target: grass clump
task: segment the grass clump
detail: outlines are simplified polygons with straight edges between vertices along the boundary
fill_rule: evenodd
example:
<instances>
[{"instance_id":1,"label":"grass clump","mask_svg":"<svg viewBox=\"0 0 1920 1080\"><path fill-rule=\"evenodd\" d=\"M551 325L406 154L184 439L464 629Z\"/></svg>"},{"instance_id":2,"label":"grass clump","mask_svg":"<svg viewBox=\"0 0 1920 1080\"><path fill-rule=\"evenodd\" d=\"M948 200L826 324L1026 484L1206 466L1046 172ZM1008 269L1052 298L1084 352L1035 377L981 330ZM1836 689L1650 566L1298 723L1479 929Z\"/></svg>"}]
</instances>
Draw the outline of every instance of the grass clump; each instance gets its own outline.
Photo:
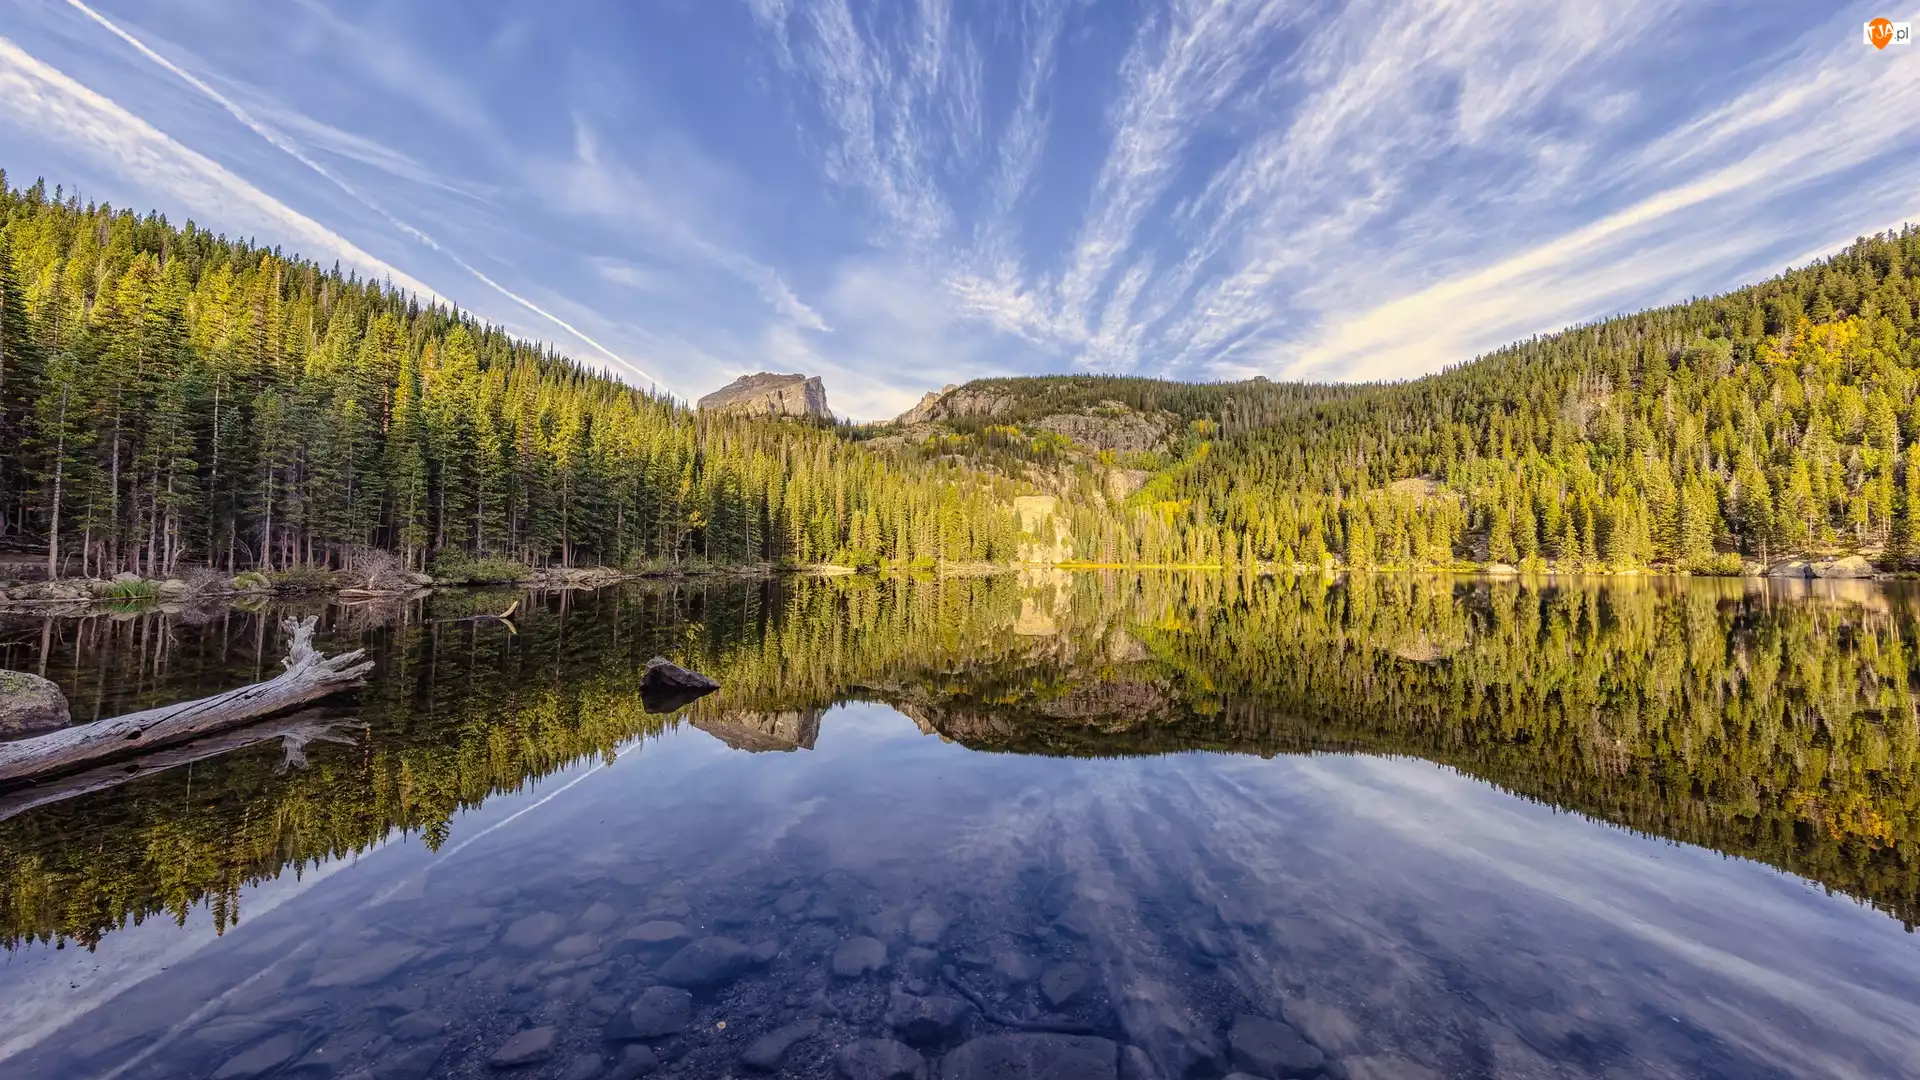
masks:
<instances>
[{"instance_id":1,"label":"grass clump","mask_svg":"<svg viewBox=\"0 0 1920 1080\"><path fill-rule=\"evenodd\" d=\"M474 556L462 551L443 551L436 556L432 564L431 572L436 581L451 584L503 584L525 580L531 576L531 570L524 564L512 559L498 556Z\"/></svg>"}]
</instances>

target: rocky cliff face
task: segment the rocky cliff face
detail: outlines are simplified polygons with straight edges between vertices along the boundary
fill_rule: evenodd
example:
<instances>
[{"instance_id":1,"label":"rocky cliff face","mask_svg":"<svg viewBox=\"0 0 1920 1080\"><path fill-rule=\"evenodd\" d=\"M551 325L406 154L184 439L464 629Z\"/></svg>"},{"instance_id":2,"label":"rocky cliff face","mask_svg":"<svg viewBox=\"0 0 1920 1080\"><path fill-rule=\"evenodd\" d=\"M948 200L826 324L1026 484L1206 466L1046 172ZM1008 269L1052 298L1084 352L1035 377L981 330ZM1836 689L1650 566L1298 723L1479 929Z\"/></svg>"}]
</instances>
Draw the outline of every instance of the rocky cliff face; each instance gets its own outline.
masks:
<instances>
[{"instance_id":1,"label":"rocky cliff face","mask_svg":"<svg viewBox=\"0 0 1920 1080\"><path fill-rule=\"evenodd\" d=\"M943 397L956 389L955 384L949 384L936 392L929 392L914 406L889 422L894 425L904 427L930 422L936 418L936 412L940 407Z\"/></svg>"},{"instance_id":2,"label":"rocky cliff face","mask_svg":"<svg viewBox=\"0 0 1920 1080\"><path fill-rule=\"evenodd\" d=\"M700 410L737 412L752 415L832 418L823 384L819 377L800 374L780 374L763 372L742 377L722 388L698 400Z\"/></svg>"}]
</instances>

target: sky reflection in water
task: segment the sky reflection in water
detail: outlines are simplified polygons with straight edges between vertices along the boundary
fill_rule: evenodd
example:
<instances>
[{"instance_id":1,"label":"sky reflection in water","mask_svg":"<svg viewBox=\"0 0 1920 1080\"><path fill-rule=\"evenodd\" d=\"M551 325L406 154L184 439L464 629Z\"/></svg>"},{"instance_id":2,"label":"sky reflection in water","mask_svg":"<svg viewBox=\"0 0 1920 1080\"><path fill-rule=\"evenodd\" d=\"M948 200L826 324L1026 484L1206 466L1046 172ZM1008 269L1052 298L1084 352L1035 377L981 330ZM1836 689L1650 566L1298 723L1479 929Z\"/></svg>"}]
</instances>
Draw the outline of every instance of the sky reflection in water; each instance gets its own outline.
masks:
<instances>
[{"instance_id":1,"label":"sky reflection in water","mask_svg":"<svg viewBox=\"0 0 1920 1080\"><path fill-rule=\"evenodd\" d=\"M833 1075L837 1048L888 1031L893 994L952 996L958 980L1005 1018L1083 1025L1143 1053L1162 1074L1218 1075L1247 1060L1233 1025L1243 1013L1286 1021L1315 1046L1330 1076L1902 1076L1920 1059L1920 945L1889 914L1758 863L1595 822L1411 756L1175 752L1131 757L1052 757L968 748L1036 738L1033 717L1050 709L1094 750L1120 699L1147 714L1168 704L1131 699L1175 666L1142 624L1116 649L1112 608L991 591L967 601L1017 619L1045 611L1057 630L984 651L979 675L918 649L922 670L831 694L896 699L781 711L714 708L605 760L578 762L456 814L436 853L414 833L238 891L241 923L215 938L204 908L105 934L96 951L25 944L0 969L8 1076L239 1076L247 1055L310 1075L488 1075L487 1058L516 1031L552 1025L556 1044L525 1076L615 1075L631 1042L607 1042L670 952L632 937L639 923L672 923L767 951L699 997L685 1033L653 1041L668 1076L736 1075L755 1037L797 1022L808 1029L782 1059L783 1075ZM1072 695L1010 701L1007 663L1022 659L1105 686L1105 714ZM600 664L619 620L590 605L572 613L584 660ZM839 978L832 968L847 939L868 935L886 946L884 970ZM932 1064L960 1040L1007 1030L978 1015L918 1050ZM113 829L116 801L154 797L150 778L84 807L98 828ZM14 838L61 825L44 809L0 824ZM1850 611L1855 636L1905 611L1885 604ZM1689 609L1686 595L1659 595L1646 615L1657 624ZM1715 595L1734 627L1766 609ZM346 768L354 751L328 747L309 768ZM720 739L743 744L802 746L789 752L740 752ZM1612 597L1610 620L1633 619L1630 600ZM1053 1001L1076 970L1084 988ZM1476 623L1465 636L1480 645L1495 637Z\"/></svg>"}]
</instances>

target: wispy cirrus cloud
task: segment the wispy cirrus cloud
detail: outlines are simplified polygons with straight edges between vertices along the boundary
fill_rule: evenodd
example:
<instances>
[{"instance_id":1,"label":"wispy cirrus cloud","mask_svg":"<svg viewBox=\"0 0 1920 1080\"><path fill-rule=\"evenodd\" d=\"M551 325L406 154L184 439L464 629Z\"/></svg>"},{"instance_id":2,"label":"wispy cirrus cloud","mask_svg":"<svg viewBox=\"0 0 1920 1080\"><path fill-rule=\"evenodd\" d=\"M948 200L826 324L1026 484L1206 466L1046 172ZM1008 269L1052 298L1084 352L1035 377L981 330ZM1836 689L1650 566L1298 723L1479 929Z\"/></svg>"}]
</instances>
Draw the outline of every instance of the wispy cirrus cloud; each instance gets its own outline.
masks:
<instances>
[{"instance_id":1,"label":"wispy cirrus cloud","mask_svg":"<svg viewBox=\"0 0 1920 1080\"><path fill-rule=\"evenodd\" d=\"M450 22L425 9L310 0L270 11L234 0L193 0L159 19L124 0L67 0L30 9L9 32L17 47L338 237L353 237L417 279L469 280L476 312L635 367L690 398L740 372L801 364L830 374L836 408L866 418L910 404L925 388L980 375L1080 369L1184 377L1398 378L1434 370L1522 336L1731 286L1920 213L1900 163L1920 157L1919 68L1859 44L1865 0L1814 10L1788 1L1648 0L1545 6L1523 0L1040 0L1005 6L966 0L740 0L739 4L586 5L560 20L481 0ZM184 208L229 231L255 212L201 188ZM28 115L23 147L72 145L70 136ZM129 190L152 190L97 146L92 186L118 171ZM323 253L337 249L288 227L278 239Z\"/></svg>"},{"instance_id":2,"label":"wispy cirrus cloud","mask_svg":"<svg viewBox=\"0 0 1920 1080\"><path fill-rule=\"evenodd\" d=\"M431 300L442 297L431 287L259 189L212 160L179 143L125 109L25 52L9 39L0 36L0 97L8 101L8 116L32 118L37 130L58 132L59 142L89 155L112 158L139 178L150 192L191 205L220 205L228 208L233 228L281 238L319 258L331 257Z\"/></svg>"}]
</instances>

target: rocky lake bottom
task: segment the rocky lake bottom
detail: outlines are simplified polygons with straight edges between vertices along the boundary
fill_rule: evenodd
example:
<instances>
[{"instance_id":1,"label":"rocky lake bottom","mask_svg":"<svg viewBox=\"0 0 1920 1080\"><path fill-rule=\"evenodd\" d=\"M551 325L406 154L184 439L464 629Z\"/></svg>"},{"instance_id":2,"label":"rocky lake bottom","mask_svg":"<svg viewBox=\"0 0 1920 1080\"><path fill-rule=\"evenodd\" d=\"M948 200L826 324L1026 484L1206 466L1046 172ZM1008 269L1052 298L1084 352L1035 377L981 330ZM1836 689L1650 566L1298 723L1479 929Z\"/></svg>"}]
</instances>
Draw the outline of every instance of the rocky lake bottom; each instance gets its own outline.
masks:
<instances>
[{"instance_id":1,"label":"rocky lake bottom","mask_svg":"<svg viewBox=\"0 0 1920 1080\"><path fill-rule=\"evenodd\" d=\"M1052 755L968 746L917 708L848 699L821 711L692 717L503 784L431 829L387 829L371 843L301 854L199 902L168 901L86 943L61 935L21 938L0 966L0 1076L21 1077L408 1080L453 1076L583 1080L761 1076L939 1080L1195 1077L1421 1080L1446 1077L1894 1077L1920 1074L1920 943L1882 909L1763 864L1570 813L1414 756L1339 752ZM151 804L196 798L148 777L87 808L78 826L111 831ZM201 858L155 834L142 839L141 866L183 897ZM350 807L282 802L276 844ZM435 775L404 760L381 776L421 798ZM354 747L317 745L304 771L352 768ZM40 903L108 904L78 893Z\"/></svg>"}]
</instances>

